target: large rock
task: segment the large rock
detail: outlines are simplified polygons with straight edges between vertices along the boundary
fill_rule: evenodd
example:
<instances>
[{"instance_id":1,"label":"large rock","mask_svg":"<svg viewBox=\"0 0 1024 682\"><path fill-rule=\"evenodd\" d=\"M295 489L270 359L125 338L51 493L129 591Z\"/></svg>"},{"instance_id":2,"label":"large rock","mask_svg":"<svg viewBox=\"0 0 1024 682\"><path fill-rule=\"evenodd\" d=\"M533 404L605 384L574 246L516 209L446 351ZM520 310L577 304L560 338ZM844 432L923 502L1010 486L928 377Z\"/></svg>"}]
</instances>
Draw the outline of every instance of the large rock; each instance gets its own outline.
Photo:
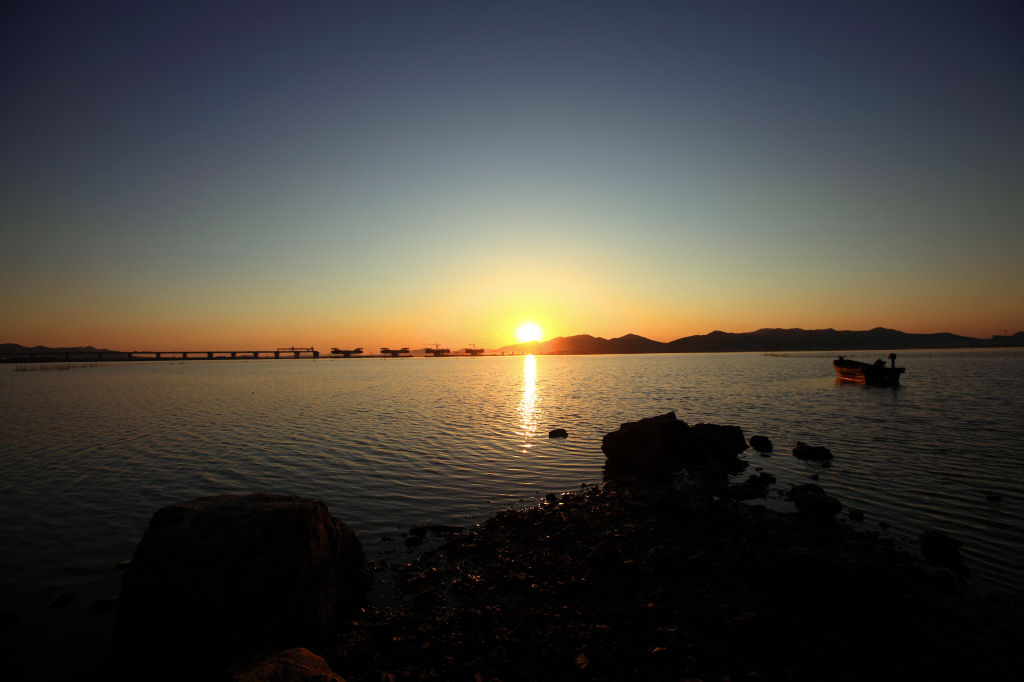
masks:
<instances>
[{"instance_id":1,"label":"large rock","mask_svg":"<svg viewBox=\"0 0 1024 682\"><path fill-rule=\"evenodd\" d=\"M835 498L826 494L820 486L813 484L795 485L787 494L788 498L793 501L799 513L810 520L818 522L826 522L832 520L842 509L842 504Z\"/></svg>"},{"instance_id":2,"label":"large rock","mask_svg":"<svg viewBox=\"0 0 1024 682\"><path fill-rule=\"evenodd\" d=\"M773 452L773 446L771 441L768 437L761 435L755 435L750 438L749 442L751 447L760 452L769 453Z\"/></svg>"},{"instance_id":3,"label":"large rock","mask_svg":"<svg viewBox=\"0 0 1024 682\"><path fill-rule=\"evenodd\" d=\"M255 495L205 497L164 507L155 513L123 577L114 633L113 652L119 662L148 661L174 662L180 670L210 671L222 668L235 657L255 647L289 647L316 638L363 603L371 582L361 544L354 532L329 513L325 503L297 496Z\"/></svg>"},{"instance_id":4,"label":"large rock","mask_svg":"<svg viewBox=\"0 0 1024 682\"><path fill-rule=\"evenodd\" d=\"M748 445L739 426L707 424L701 423L692 426L687 435L687 458L701 462L711 459L723 462L731 462L736 460L736 456L746 450Z\"/></svg>"},{"instance_id":5,"label":"large rock","mask_svg":"<svg viewBox=\"0 0 1024 682\"><path fill-rule=\"evenodd\" d=\"M674 470L681 467L686 456L688 425L683 421L677 419L674 411L665 414L622 424L618 430L606 434L602 441L602 449L608 460L608 469L618 472L651 473Z\"/></svg>"},{"instance_id":6,"label":"large rock","mask_svg":"<svg viewBox=\"0 0 1024 682\"><path fill-rule=\"evenodd\" d=\"M334 673L324 659L305 648L295 648L276 653L241 672L231 671L232 682L345 682L345 680Z\"/></svg>"}]
</instances>

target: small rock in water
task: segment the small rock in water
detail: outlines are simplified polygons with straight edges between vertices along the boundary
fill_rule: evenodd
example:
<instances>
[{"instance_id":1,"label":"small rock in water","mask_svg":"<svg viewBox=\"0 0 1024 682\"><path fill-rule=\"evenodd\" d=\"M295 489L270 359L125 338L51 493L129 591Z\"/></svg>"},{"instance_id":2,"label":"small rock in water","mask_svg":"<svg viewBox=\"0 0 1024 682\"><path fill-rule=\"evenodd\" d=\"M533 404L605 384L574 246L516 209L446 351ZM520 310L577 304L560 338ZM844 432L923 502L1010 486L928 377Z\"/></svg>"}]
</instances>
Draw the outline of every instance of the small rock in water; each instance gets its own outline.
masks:
<instances>
[{"instance_id":1,"label":"small rock in water","mask_svg":"<svg viewBox=\"0 0 1024 682\"><path fill-rule=\"evenodd\" d=\"M557 503L558 497L556 493L550 491L545 497L546 501L551 504Z\"/></svg>"},{"instance_id":2,"label":"small rock in water","mask_svg":"<svg viewBox=\"0 0 1024 682\"><path fill-rule=\"evenodd\" d=\"M829 449L822 446L813 446L797 441L796 445L793 449L792 454L800 459L815 461L823 461L832 459L833 455Z\"/></svg>"},{"instance_id":3,"label":"small rock in water","mask_svg":"<svg viewBox=\"0 0 1024 682\"><path fill-rule=\"evenodd\" d=\"M70 603L74 596L74 593L70 592L63 592L51 600L48 605L50 607L62 607Z\"/></svg>"},{"instance_id":4,"label":"small rock in water","mask_svg":"<svg viewBox=\"0 0 1024 682\"><path fill-rule=\"evenodd\" d=\"M110 596L95 602L95 603L90 606L88 611L90 615L98 615L112 611L117 608L118 600L118 596Z\"/></svg>"},{"instance_id":5,"label":"small rock in water","mask_svg":"<svg viewBox=\"0 0 1024 682\"><path fill-rule=\"evenodd\" d=\"M552 430L548 434L549 438L568 438L568 433L565 429L561 428L557 428Z\"/></svg>"},{"instance_id":6,"label":"small rock in water","mask_svg":"<svg viewBox=\"0 0 1024 682\"><path fill-rule=\"evenodd\" d=\"M772 453L773 449L771 441L765 436L759 435L755 435L750 438L749 442L751 447L760 452Z\"/></svg>"}]
</instances>

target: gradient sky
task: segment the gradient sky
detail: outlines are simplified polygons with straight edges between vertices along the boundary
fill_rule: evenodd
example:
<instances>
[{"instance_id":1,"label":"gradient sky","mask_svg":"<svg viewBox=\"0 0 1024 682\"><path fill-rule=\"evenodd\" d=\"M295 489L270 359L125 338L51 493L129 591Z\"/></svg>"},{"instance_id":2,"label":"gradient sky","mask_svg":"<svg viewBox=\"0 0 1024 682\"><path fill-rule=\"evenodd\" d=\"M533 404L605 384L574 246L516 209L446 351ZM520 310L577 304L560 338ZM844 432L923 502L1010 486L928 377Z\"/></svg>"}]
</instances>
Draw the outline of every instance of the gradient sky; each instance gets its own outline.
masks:
<instances>
[{"instance_id":1,"label":"gradient sky","mask_svg":"<svg viewBox=\"0 0 1024 682\"><path fill-rule=\"evenodd\" d=\"M7 2L0 14L0 342L157 350L356 346L505 346L524 319L539 322L546 338L586 333L612 338L631 332L662 341L718 330L739 332L771 327L948 331L979 337L1024 330L1024 26L1020 3L864 2L580 2Z\"/></svg>"}]
</instances>

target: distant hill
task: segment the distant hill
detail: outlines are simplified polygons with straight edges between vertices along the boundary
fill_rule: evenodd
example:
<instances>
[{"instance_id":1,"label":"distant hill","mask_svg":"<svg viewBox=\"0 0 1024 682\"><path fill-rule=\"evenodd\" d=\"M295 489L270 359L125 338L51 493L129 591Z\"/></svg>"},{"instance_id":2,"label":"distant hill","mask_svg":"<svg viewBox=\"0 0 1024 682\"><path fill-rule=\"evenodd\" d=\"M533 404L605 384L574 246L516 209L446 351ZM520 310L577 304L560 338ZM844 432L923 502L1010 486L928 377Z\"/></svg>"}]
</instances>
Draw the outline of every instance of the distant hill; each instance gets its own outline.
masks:
<instances>
[{"instance_id":1,"label":"distant hill","mask_svg":"<svg viewBox=\"0 0 1024 682\"><path fill-rule=\"evenodd\" d=\"M761 329L753 332L737 333L714 331L708 334L685 337L668 342L660 342L633 334L611 339L586 335L559 337L547 341L516 344L499 348L497 352L512 353L560 353L605 354L730 352L772 352L931 349L1007 347L1024 346L1024 332L1018 332L1012 336L995 336L990 339L981 339L948 333L914 334L879 327L865 331L854 331L786 329Z\"/></svg>"},{"instance_id":2,"label":"distant hill","mask_svg":"<svg viewBox=\"0 0 1024 682\"><path fill-rule=\"evenodd\" d=\"M0 352L5 353L36 353L59 352L92 352L113 353L122 352L108 349L98 349L92 346L62 347L52 348L43 346L27 347L18 344L10 343L0 344Z\"/></svg>"}]
</instances>

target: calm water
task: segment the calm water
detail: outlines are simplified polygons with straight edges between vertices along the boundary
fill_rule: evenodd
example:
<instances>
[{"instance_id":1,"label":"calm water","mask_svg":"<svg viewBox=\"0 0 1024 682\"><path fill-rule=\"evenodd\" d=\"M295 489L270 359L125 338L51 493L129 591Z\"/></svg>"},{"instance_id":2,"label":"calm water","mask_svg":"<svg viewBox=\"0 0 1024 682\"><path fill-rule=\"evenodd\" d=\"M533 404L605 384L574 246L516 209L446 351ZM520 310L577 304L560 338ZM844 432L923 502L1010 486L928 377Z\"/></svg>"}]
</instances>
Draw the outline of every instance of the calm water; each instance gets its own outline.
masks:
<instances>
[{"instance_id":1,"label":"calm water","mask_svg":"<svg viewBox=\"0 0 1024 682\"><path fill-rule=\"evenodd\" d=\"M194 361L107 365L62 371L16 371L13 365L0 368L0 608L40 613L56 589L101 596L118 592L114 562L129 559L153 512L163 505L204 495L261 491L320 498L360 535L371 559L383 546L380 537L422 522L474 525L501 508L601 480L601 437L621 422L673 410L685 421L739 424L746 435L769 435L779 452L769 459L749 451L743 457L777 476L780 488L818 472L822 486L846 505L866 511L866 528L885 521L896 540L913 539L923 528L939 528L965 541L964 556L979 589L1024 591L1024 380L1024 354L918 352L900 354L907 371L902 388L885 389L838 385L827 356L768 357L755 354L481 358L469 359ZM797 461L788 451L796 439L830 447L836 457L831 467ZM558 426L569 430L569 440L548 440L547 431Z\"/></svg>"}]
</instances>

